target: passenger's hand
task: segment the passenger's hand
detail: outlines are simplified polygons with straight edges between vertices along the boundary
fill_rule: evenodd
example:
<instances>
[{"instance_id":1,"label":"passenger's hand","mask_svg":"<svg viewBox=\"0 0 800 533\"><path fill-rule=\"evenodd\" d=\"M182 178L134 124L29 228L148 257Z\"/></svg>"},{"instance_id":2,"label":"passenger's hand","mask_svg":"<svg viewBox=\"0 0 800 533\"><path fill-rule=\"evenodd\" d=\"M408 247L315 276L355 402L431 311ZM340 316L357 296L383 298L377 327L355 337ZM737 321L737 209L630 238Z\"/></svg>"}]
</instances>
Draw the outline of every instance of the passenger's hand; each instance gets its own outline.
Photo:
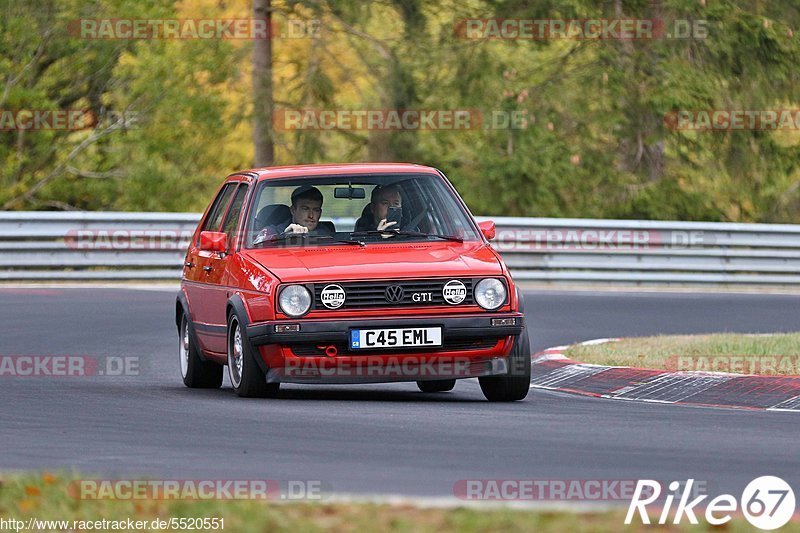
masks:
<instances>
[{"instance_id":1,"label":"passenger's hand","mask_svg":"<svg viewBox=\"0 0 800 533\"><path fill-rule=\"evenodd\" d=\"M304 226L297 224L292 223L288 226L284 232L286 234L301 234L308 233L308 228Z\"/></svg>"},{"instance_id":2,"label":"passenger's hand","mask_svg":"<svg viewBox=\"0 0 800 533\"><path fill-rule=\"evenodd\" d=\"M398 223L396 221L388 222L387 224L387 219L382 219L377 226L377 230L385 230ZM380 236L385 239L392 237L392 235L390 234L385 234Z\"/></svg>"},{"instance_id":3,"label":"passenger's hand","mask_svg":"<svg viewBox=\"0 0 800 533\"><path fill-rule=\"evenodd\" d=\"M382 219L377 226L377 230L385 230L394 225L398 223L396 221L388 222L387 224L387 219Z\"/></svg>"}]
</instances>

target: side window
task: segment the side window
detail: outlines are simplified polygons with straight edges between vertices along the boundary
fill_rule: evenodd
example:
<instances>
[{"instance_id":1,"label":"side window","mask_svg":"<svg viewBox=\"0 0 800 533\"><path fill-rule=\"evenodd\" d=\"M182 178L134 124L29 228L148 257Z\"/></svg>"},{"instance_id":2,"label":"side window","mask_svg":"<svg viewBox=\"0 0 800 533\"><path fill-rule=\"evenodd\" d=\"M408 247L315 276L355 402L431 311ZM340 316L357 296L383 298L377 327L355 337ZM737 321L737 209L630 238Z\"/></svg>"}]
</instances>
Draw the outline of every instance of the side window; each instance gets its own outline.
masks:
<instances>
[{"instance_id":1,"label":"side window","mask_svg":"<svg viewBox=\"0 0 800 533\"><path fill-rule=\"evenodd\" d=\"M226 233L229 245L232 246L236 230L238 226L248 187L245 185L240 185L237 190L227 214L225 220L222 231Z\"/></svg>"},{"instance_id":2,"label":"side window","mask_svg":"<svg viewBox=\"0 0 800 533\"><path fill-rule=\"evenodd\" d=\"M202 227L201 231L219 231L222 219L225 213L231 197L235 189L236 185L235 183L228 183L218 195Z\"/></svg>"}]
</instances>

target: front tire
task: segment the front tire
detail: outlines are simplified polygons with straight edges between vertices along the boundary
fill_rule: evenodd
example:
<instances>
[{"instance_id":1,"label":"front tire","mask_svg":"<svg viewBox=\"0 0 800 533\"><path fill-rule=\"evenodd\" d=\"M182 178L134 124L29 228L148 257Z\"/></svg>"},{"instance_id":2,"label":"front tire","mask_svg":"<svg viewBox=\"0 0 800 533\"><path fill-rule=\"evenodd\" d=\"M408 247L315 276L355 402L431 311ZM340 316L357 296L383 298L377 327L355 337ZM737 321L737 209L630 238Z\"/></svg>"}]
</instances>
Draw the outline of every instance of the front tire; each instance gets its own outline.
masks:
<instances>
[{"instance_id":1,"label":"front tire","mask_svg":"<svg viewBox=\"0 0 800 533\"><path fill-rule=\"evenodd\" d=\"M191 326L186 315L182 313L179 332L179 354L182 378L185 385L190 388L218 388L222 385L223 373L223 367L219 364L201 359L200 355L192 334Z\"/></svg>"},{"instance_id":2,"label":"front tire","mask_svg":"<svg viewBox=\"0 0 800 533\"><path fill-rule=\"evenodd\" d=\"M235 392L241 397L274 397L278 392L280 383L267 383L265 376L255 359L256 356L246 338L240 321L236 313L231 313L228 318L227 339L228 371L231 384Z\"/></svg>"},{"instance_id":3,"label":"front tire","mask_svg":"<svg viewBox=\"0 0 800 533\"><path fill-rule=\"evenodd\" d=\"M479 378L479 383L482 391L487 400L495 402L506 402L522 400L526 397L530 389L531 373L531 359L529 338L526 330L514 340L514 344L508 357L508 374L501 376L488 376Z\"/></svg>"},{"instance_id":4,"label":"front tire","mask_svg":"<svg viewBox=\"0 0 800 533\"><path fill-rule=\"evenodd\" d=\"M450 391L454 388L456 381L454 378L449 380L416 381L417 385L420 391L427 393L445 392Z\"/></svg>"}]
</instances>

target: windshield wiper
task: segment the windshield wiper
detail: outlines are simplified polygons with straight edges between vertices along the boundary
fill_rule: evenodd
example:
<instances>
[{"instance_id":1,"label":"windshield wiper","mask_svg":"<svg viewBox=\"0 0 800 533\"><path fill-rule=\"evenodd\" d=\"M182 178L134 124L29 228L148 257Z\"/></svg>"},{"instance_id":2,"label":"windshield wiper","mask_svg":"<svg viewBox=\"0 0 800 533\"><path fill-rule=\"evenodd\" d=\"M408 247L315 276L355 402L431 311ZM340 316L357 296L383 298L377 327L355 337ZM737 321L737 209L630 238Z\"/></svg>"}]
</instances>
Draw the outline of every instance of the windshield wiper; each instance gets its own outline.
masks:
<instances>
[{"instance_id":1,"label":"windshield wiper","mask_svg":"<svg viewBox=\"0 0 800 533\"><path fill-rule=\"evenodd\" d=\"M331 242L347 244L363 246L366 246L366 243L361 241L348 239L340 239L330 236L312 236L311 237L322 239L327 239L331 240Z\"/></svg>"},{"instance_id":2,"label":"windshield wiper","mask_svg":"<svg viewBox=\"0 0 800 533\"><path fill-rule=\"evenodd\" d=\"M433 237L445 240L463 243L463 238L448 235L432 234L414 231L386 229L384 230L373 230L354 232L350 234L353 237L375 235L395 235L408 236L429 237Z\"/></svg>"},{"instance_id":3,"label":"windshield wiper","mask_svg":"<svg viewBox=\"0 0 800 533\"><path fill-rule=\"evenodd\" d=\"M253 245L261 245L269 243L273 243L284 242L291 239L300 239L305 240L309 238L324 240L329 240L332 242L364 246L367 244L357 240L339 239L326 235L310 235L306 233L288 233L273 236L260 241L255 241Z\"/></svg>"}]
</instances>

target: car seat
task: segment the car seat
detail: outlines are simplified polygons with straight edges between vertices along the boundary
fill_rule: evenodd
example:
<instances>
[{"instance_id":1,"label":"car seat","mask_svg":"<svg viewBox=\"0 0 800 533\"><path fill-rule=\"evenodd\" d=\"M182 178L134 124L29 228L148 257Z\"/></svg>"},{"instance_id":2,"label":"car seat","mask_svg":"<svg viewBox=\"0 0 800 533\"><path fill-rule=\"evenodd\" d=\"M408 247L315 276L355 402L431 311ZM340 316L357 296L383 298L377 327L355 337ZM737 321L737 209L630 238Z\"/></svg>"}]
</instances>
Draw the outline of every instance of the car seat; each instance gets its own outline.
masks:
<instances>
[{"instance_id":1,"label":"car seat","mask_svg":"<svg viewBox=\"0 0 800 533\"><path fill-rule=\"evenodd\" d=\"M331 221L321 221L318 223L318 227L324 228L332 234L334 234L336 231L334 223Z\"/></svg>"},{"instance_id":2,"label":"car seat","mask_svg":"<svg viewBox=\"0 0 800 533\"><path fill-rule=\"evenodd\" d=\"M276 226L282 224L291 220L291 215L290 208L283 204L271 204L262 208L257 214L255 224L254 230L259 231L269 226Z\"/></svg>"},{"instance_id":3,"label":"car seat","mask_svg":"<svg viewBox=\"0 0 800 533\"><path fill-rule=\"evenodd\" d=\"M364 206L360 218L356 222L354 227L354 231L365 231L370 227L372 218L372 213L370 207L369 203Z\"/></svg>"}]
</instances>

